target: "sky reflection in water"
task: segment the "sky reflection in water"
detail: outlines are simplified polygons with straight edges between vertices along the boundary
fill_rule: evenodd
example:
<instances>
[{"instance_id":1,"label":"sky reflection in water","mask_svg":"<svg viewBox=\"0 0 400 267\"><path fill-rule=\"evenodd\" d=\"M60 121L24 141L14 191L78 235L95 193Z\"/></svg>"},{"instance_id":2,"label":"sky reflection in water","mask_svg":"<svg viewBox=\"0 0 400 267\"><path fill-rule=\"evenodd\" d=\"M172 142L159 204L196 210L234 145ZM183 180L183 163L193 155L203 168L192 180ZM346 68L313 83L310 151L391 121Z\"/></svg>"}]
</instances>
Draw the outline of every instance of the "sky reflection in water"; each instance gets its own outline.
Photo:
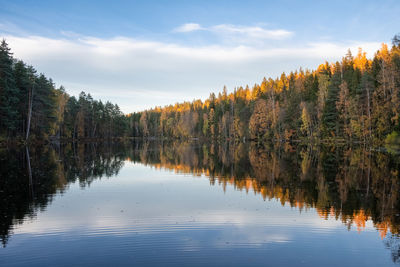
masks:
<instances>
[{"instance_id":1,"label":"sky reflection in water","mask_svg":"<svg viewBox=\"0 0 400 267\"><path fill-rule=\"evenodd\" d=\"M51 203L31 217L26 216L22 222L13 226L12 234L5 248L0 249L1 265L10 266L27 265L32 266L57 265L64 266L77 264L94 265L188 265L192 266L215 265L252 265L343 266L389 266L394 264L390 251L371 220L367 220L360 232L354 224L349 230L343 222L332 217L325 219L313 207L292 207L288 203L283 206L279 198L266 199L252 190L239 189L233 185L221 186L217 183L212 187L208 176L177 173L164 169L154 169L147 161L147 165L126 161L117 175L95 180L85 187L78 181L70 183L64 193L57 193Z\"/></svg>"}]
</instances>

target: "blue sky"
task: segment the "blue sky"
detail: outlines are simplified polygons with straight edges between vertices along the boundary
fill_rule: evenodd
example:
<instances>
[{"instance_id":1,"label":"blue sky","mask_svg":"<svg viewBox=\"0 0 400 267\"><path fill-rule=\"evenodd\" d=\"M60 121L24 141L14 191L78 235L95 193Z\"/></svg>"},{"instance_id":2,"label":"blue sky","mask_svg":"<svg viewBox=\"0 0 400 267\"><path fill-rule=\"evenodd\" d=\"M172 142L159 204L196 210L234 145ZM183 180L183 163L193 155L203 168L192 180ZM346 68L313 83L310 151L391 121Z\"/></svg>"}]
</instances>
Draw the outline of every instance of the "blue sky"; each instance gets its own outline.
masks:
<instances>
[{"instance_id":1,"label":"blue sky","mask_svg":"<svg viewBox=\"0 0 400 267\"><path fill-rule=\"evenodd\" d=\"M207 97L210 92L219 92L225 84L231 92L235 86L259 83L264 76L278 76L282 71L289 72L300 67L313 69L326 60L331 61L340 60L350 47L354 54L360 45L371 57L382 42L389 43L394 34L400 32L400 1L197 1L4 1L0 1L0 35L6 38L16 57L22 59L53 79L57 85L64 85L70 93L76 95L82 90L90 92L94 97L118 103L125 113L155 106Z\"/></svg>"}]
</instances>

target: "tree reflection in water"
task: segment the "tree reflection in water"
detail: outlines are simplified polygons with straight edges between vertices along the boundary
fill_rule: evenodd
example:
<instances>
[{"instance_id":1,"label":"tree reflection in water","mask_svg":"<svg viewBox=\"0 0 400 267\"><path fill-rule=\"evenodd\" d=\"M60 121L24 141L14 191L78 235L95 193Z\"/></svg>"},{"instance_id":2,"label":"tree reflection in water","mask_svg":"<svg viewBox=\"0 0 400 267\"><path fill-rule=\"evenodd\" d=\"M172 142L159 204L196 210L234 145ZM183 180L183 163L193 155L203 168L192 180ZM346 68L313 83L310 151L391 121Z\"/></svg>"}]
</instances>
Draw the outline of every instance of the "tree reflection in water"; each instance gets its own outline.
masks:
<instances>
[{"instance_id":1,"label":"tree reflection in water","mask_svg":"<svg viewBox=\"0 0 400 267\"><path fill-rule=\"evenodd\" d=\"M78 181L82 187L88 186L93 180L116 175L127 160L158 168L172 170L178 173L189 173L197 176L206 175L212 185L219 184L225 189L227 185L232 185L239 190L253 191L265 199L278 199L282 205L297 207L300 211L315 208L322 219L334 218L343 222L347 228L355 227L360 231L364 230L366 222L370 220L379 231L386 246L391 250L393 261L400 262L400 220L399 181L400 157L392 154L367 149L363 147L305 146L296 146L288 144L270 144L261 146L256 144L230 143L215 144L153 141L133 141L132 143L84 144L66 144L55 147L45 146L22 149L0 149L0 193L2 201L0 208L0 236L5 247L13 227L27 219L34 219L36 213L48 205L56 193L62 194L67 188L69 183Z\"/></svg>"},{"instance_id":2,"label":"tree reflection in water","mask_svg":"<svg viewBox=\"0 0 400 267\"><path fill-rule=\"evenodd\" d=\"M51 202L56 193L62 194L67 188L69 183L78 181L82 187L89 185L93 180L105 177L110 177L118 173L121 168L126 157L123 153L123 147L117 144L102 145L94 144L69 144L58 147L42 146L21 149L7 148L0 149L0 194L2 202L0 206L0 237L5 247L11 232L14 225L23 223L27 219L34 219L35 215L37 211L44 210Z\"/></svg>"}]
</instances>

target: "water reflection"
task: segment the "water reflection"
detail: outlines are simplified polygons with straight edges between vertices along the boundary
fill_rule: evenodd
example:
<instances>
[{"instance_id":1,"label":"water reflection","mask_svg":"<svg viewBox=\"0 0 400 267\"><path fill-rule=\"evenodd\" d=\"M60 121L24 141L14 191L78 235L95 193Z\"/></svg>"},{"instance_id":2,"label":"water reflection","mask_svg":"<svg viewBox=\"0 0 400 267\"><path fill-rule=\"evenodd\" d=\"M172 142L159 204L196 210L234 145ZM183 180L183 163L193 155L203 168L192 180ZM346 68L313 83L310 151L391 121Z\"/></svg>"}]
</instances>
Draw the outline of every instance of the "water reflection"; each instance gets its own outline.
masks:
<instances>
[{"instance_id":1,"label":"water reflection","mask_svg":"<svg viewBox=\"0 0 400 267\"><path fill-rule=\"evenodd\" d=\"M51 202L56 193L63 194L71 183L78 181L81 187L88 187L94 180L110 177L117 174L123 166L125 160L150 166L198 176L206 175L212 185L220 185L225 190L229 184L239 190L256 193L265 200L275 199L283 205L295 206L300 212L315 207L322 220L332 218L340 221L349 229L355 226L358 231L364 231L367 222L372 222L375 228L379 231L384 244L391 252L393 261L398 262L400 258L399 228L400 224L399 177L400 160L398 156L361 147L337 147L329 146L309 147L273 144L261 146L254 144L213 144L170 142L143 142L135 141L131 143L89 144L66 144L54 147L45 146L26 149L0 149L0 192L2 203L0 207L0 237L5 247L14 227L28 219L34 219L38 211L44 210ZM285 243L285 238L270 236Z\"/></svg>"},{"instance_id":2,"label":"water reflection","mask_svg":"<svg viewBox=\"0 0 400 267\"><path fill-rule=\"evenodd\" d=\"M15 225L23 223L26 217L33 219L37 211L44 210L51 202L56 193L62 193L67 189L68 184L79 180L82 187L89 185L93 180L111 176L118 173L127 157L119 151L123 151L121 144L111 144L106 146L95 144L86 144L76 145L68 144L63 146L57 147L42 146L23 149L7 148L0 149L0 178L0 196L1 201L0 210L0 239L5 247L13 227Z\"/></svg>"},{"instance_id":3,"label":"water reflection","mask_svg":"<svg viewBox=\"0 0 400 267\"><path fill-rule=\"evenodd\" d=\"M305 208L315 207L322 218L327 219L331 216L341 220L349 229L353 224L361 231L367 220L371 219L383 238L389 231L394 234L399 234L400 216L399 195L400 191L399 176L400 158L386 153L368 150L362 147L351 148L341 147L295 147L287 144L283 146L259 146L255 144L247 145L243 144L207 145L190 146L186 144L179 144L141 143L138 149L130 151L130 160L153 166L172 170L176 172L191 173L198 175L204 174L209 177L211 184L217 183L225 188L227 184L231 184L240 190L253 191L260 194L264 199L278 199L283 205L288 204L301 210Z\"/></svg>"}]
</instances>

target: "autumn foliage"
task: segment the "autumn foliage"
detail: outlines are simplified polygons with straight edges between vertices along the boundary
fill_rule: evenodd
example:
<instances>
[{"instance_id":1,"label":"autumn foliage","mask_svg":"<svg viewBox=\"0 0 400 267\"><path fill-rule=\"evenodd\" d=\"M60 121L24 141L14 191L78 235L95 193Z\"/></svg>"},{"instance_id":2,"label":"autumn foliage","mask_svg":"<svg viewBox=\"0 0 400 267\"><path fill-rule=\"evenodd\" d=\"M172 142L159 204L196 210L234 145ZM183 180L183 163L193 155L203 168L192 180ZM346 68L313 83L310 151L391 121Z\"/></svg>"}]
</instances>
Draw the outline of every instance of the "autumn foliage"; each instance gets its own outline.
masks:
<instances>
[{"instance_id":1,"label":"autumn foliage","mask_svg":"<svg viewBox=\"0 0 400 267\"><path fill-rule=\"evenodd\" d=\"M367 143L383 141L387 135L400 131L400 45L395 41L390 49L384 43L372 59L368 59L360 47L356 56L352 56L350 49L340 62L330 63L326 62L313 71L300 69L287 75L284 73L276 78L264 78L261 84L255 84L252 88L248 86L234 88L232 93L228 93L226 88L217 96L213 93L204 101L198 100L170 105L163 108L159 107L130 115L130 135L139 137L144 136L178 138L202 138L238 140L248 139L267 140L290 140L294 139L315 140L340 140L348 142L360 142Z\"/></svg>"}]
</instances>

